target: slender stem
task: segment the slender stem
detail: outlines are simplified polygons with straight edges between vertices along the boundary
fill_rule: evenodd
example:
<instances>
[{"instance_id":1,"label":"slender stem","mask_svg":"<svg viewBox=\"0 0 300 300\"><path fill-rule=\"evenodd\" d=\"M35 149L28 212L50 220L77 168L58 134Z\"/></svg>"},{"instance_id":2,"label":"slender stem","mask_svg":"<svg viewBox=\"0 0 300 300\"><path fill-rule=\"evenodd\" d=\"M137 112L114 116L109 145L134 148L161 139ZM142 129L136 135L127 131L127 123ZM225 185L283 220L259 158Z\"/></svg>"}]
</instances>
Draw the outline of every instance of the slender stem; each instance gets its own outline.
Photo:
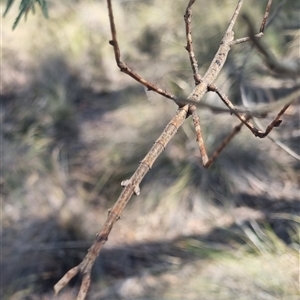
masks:
<instances>
[{"instance_id":1,"label":"slender stem","mask_svg":"<svg viewBox=\"0 0 300 300\"><path fill-rule=\"evenodd\" d=\"M124 63L121 59L120 49L118 44L117 35L114 19L114 16L112 7L111 0L107 0L109 17L110 24L112 36L112 40L109 41L110 45L112 45L114 50L115 59L118 67L120 68L121 72L123 72L127 74L140 83L145 86L148 90L152 90L165 97L172 100L177 103L177 97L171 93L167 91L160 88L152 83L149 82L138 74L136 73Z\"/></svg>"},{"instance_id":2,"label":"slender stem","mask_svg":"<svg viewBox=\"0 0 300 300\"><path fill-rule=\"evenodd\" d=\"M189 54L191 65L193 71L194 79L196 85L200 83L201 82L201 78L198 72L198 63L196 59L193 47L192 34L191 30L192 10L191 8L195 1L196 0L190 0L189 4L188 4L184 18L186 26L186 30L187 46L185 47Z\"/></svg>"},{"instance_id":3,"label":"slender stem","mask_svg":"<svg viewBox=\"0 0 300 300\"><path fill-rule=\"evenodd\" d=\"M84 300L89 289L91 272L94 262L106 241L112 229L114 224L120 217L126 205L134 194L139 195L139 185L156 160L176 133L178 129L189 115L192 114L197 135L199 142L201 139L200 151L203 158L204 165L207 167L212 163L223 149L238 132L245 123L247 125L248 117L239 117L242 122L237 126L234 129L221 144L209 160L207 157L201 132L199 116L197 115L195 106L212 87L214 82L224 65L231 47L234 43L234 37L233 28L243 3L243 0L239 0L236 8L217 52L208 69L203 78L198 75L198 67L192 44L191 29L191 7L196 0L190 0L187 7L185 16L187 40L187 46L194 75L196 86L187 99L194 101L196 104L191 104L179 105L180 107L176 113L140 164L130 179L123 181L121 184L124 188L115 204L109 213L107 219L99 233L97 234L94 242L87 254L81 263L66 273L62 279L55 285L54 289L56 294L78 273L82 274L83 278L77 300ZM116 62L121 71L127 74L146 87L178 103L179 99L171 93L163 90L142 78L141 76L131 70L121 59L117 37L111 0L107 0L112 37L110 44L113 46ZM279 119L287 108L287 104L280 112L272 123L267 127L266 134L281 123ZM263 31L272 1L273 0L269 0L261 27ZM231 103L227 102L232 111L234 110ZM222 100L226 99L223 95L219 93Z\"/></svg>"}]
</instances>

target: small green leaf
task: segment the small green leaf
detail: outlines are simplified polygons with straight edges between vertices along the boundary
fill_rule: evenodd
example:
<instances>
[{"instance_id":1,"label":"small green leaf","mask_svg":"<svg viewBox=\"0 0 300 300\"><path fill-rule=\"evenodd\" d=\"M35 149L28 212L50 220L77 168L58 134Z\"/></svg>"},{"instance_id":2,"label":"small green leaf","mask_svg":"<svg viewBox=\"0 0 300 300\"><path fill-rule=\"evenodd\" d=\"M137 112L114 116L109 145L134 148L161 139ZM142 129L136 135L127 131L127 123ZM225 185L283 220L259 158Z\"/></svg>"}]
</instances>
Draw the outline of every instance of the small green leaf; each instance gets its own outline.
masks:
<instances>
[{"instance_id":1,"label":"small green leaf","mask_svg":"<svg viewBox=\"0 0 300 300\"><path fill-rule=\"evenodd\" d=\"M11 7L14 1L15 0L8 0L7 3L5 11L3 15L5 17L7 13Z\"/></svg>"},{"instance_id":2,"label":"small green leaf","mask_svg":"<svg viewBox=\"0 0 300 300\"><path fill-rule=\"evenodd\" d=\"M47 4L45 0L37 0L37 2L38 2L40 6L42 11L45 18L48 18L48 9Z\"/></svg>"},{"instance_id":3,"label":"small green leaf","mask_svg":"<svg viewBox=\"0 0 300 300\"><path fill-rule=\"evenodd\" d=\"M45 18L48 18L48 11L47 4L46 0L21 0L19 7L19 13L13 25L13 30L15 29L22 17L23 15L25 19L26 20L28 13L31 10L34 15L35 11L35 4L37 3L41 8L43 14ZM14 0L7 0L7 3L5 11L3 15L4 16L7 14L11 7L14 2Z\"/></svg>"}]
</instances>

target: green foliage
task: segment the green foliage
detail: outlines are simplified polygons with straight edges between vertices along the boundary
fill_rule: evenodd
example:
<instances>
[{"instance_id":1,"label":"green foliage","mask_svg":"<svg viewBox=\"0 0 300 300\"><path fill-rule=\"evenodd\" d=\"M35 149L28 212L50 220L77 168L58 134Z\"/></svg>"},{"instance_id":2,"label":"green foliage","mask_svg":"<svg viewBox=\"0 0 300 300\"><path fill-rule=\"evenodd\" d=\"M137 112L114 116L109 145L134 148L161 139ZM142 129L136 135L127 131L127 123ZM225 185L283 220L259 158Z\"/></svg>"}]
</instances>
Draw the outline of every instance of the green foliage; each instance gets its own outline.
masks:
<instances>
[{"instance_id":1,"label":"green foliage","mask_svg":"<svg viewBox=\"0 0 300 300\"><path fill-rule=\"evenodd\" d=\"M34 15L35 11L35 4L37 3L41 8L43 14L45 18L48 18L48 11L47 4L45 0L22 0L19 6L19 14L16 19L13 25L13 30L15 29L22 17L23 16L25 17L25 21L26 20L28 12L31 10ZM14 2L14 0L7 0L6 10L5 11L3 15L3 16L7 16L6 15Z\"/></svg>"}]
</instances>

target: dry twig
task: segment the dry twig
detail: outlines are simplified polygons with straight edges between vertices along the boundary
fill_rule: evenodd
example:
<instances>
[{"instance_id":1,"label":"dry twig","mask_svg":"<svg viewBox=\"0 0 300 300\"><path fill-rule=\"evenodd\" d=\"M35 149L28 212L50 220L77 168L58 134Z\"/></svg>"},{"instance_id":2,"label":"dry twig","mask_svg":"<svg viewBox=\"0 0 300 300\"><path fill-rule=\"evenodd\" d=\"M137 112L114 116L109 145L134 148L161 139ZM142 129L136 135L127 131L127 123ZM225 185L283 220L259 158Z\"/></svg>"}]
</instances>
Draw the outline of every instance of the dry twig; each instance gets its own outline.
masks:
<instances>
[{"instance_id":1,"label":"dry twig","mask_svg":"<svg viewBox=\"0 0 300 300\"><path fill-rule=\"evenodd\" d=\"M247 14L243 14L243 17L246 22L248 26L249 32L249 37L251 41L252 41L254 46L262 55L264 57L265 63L269 68L269 69L278 74L283 75L290 78L295 78L300 75L300 67L298 63L296 61L287 63L283 61L278 60L275 56L267 47L263 41L259 40L256 36L254 32L254 27L253 23Z\"/></svg>"},{"instance_id":2,"label":"dry twig","mask_svg":"<svg viewBox=\"0 0 300 300\"><path fill-rule=\"evenodd\" d=\"M290 148L286 145L280 141L274 138L270 135L267 136L268 140L269 139L280 148L295 159L299 161L300 161L300 156L296 153ZM284 105L290 104L294 102L295 101L300 99L300 91L298 88L297 90L280 100L275 103L276 104L279 102L284 103ZM243 86L241 86L241 95L242 101L245 106L249 106L249 102L246 95L245 90ZM262 128L263 127L259 120L256 117L252 116L253 121L256 126L260 128ZM272 104L268 104L268 106L272 106Z\"/></svg>"},{"instance_id":3,"label":"dry twig","mask_svg":"<svg viewBox=\"0 0 300 300\"><path fill-rule=\"evenodd\" d=\"M264 137L275 127L280 124L280 118L290 103L285 104L274 121L270 124L265 132L255 128L249 120L252 116L249 114L242 114L235 108L226 95L222 94L213 84L222 69L232 45L238 44L249 40L249 38L234 40L234 35L233 28L242 6L244 0L239 0L228 27L220 44L219 48L206 73L202 78L198 73L198 66L193 49L191 28L192 8L195 0L190 0L186 10L185 17L187 44L186 48L189 54L191 64L196 85L189 97L185 100L180 99L171 93L160 88L149 82L133 71L122 61L118 43L111 0L107 0L112 37L110 44L113 46L116 62L121 71L127 74L146 87L146 88L174 101L179 107L175 115L167 125L146 156L140 163L137 169L130 179L126 180L121 183L124 189L109 213L107 219L87 254L81 263L66 273L60 281L55 285L54 289L56 294L76 275L80 273L83 278L77 300L82 300L86 298L90 283L91 272L94 262L106 241L111 230L114 224L120 217L125 207L132 196L140 193L139 185L148 171L152 168L153 164L188 116L192 115L194 125L204 167L209 167L223 149L229 142L239 131L244 124L253 132L255 136ZM200 120L196 111L196 106L198 103L208 91L215 91L226 105L231 113L235 114L241 121L225 139L210 158L207 157L200 126ZM263 33L270 9L272 0L268 0L266 9L261 26L260 31L256 36L261 37ZM188 101L192 102L187 104Z\"/></svg>"}]
</instances>

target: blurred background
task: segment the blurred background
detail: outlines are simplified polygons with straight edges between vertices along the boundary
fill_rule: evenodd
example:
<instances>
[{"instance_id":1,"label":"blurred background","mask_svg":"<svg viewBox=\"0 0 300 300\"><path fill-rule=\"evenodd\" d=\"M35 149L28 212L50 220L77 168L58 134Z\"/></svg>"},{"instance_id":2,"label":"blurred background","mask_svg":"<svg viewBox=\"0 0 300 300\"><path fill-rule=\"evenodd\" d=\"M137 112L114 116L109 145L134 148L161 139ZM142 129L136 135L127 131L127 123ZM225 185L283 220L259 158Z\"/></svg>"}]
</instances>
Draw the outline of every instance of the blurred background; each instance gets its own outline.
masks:
<instances>
[{"instance_id":1,"label":"blurred background","mask_svg":"<svg viewBox=\"0 0 300 300\"><path fill-rule=\"evenodd\" d=\"M19 0L15 2L6 17L2 18L1 69L1 195L2 201L1 226L1 299L53 299L52 286L71 268L80 263L121 191L120 181L129 178L176 111L176 104L151 92L145 92L144 88L117 68L112 47L107 43L111 38L105 1L68 1L48 1L49 19L43 17L38 6L34 15L29 12L26 23L23 18L13 32L12 27L18 13ZM210 169L203 169L191 118L187 120L142 182L140 196L132 198L119 221L115 225L93 269L93 279L88 299L166 299L288 299L299 299L299 224L300 220L299 165L299 101L286 111L282 125L271 133L272 138L258 139L246 128L231 142ZM187 1L130 0L113 2L117 31L123 60L134 70L148 80L177 95L187 97L194 86L186 45L183 17ZM235 104L272 103L294 93L299 84L299 77L276 74L268 69L263 58L250 43L234 46L216 84ZM237 2L232 0L197 0L193 7L193 41L201 75L205 73L217 49ZM282 62L299 65L300 20L300 2L273 0L270 22L263 40L267 48ZM199 108L207 150L210 154L239 121L228 113L218 114ZM259 29L267 1L249 0L243 6L243 12L248 14ZM74 299L81 279L76 277L56 299ZM239 16L235 29L236 38L247 36L247 24ZM210 93L205 97L209 103L223 105L215 94ZM276 115L275 111L259 121L264 128ZM1 12L5 11L6 1L1 1Z\"/></svg>"}]
</instances>

